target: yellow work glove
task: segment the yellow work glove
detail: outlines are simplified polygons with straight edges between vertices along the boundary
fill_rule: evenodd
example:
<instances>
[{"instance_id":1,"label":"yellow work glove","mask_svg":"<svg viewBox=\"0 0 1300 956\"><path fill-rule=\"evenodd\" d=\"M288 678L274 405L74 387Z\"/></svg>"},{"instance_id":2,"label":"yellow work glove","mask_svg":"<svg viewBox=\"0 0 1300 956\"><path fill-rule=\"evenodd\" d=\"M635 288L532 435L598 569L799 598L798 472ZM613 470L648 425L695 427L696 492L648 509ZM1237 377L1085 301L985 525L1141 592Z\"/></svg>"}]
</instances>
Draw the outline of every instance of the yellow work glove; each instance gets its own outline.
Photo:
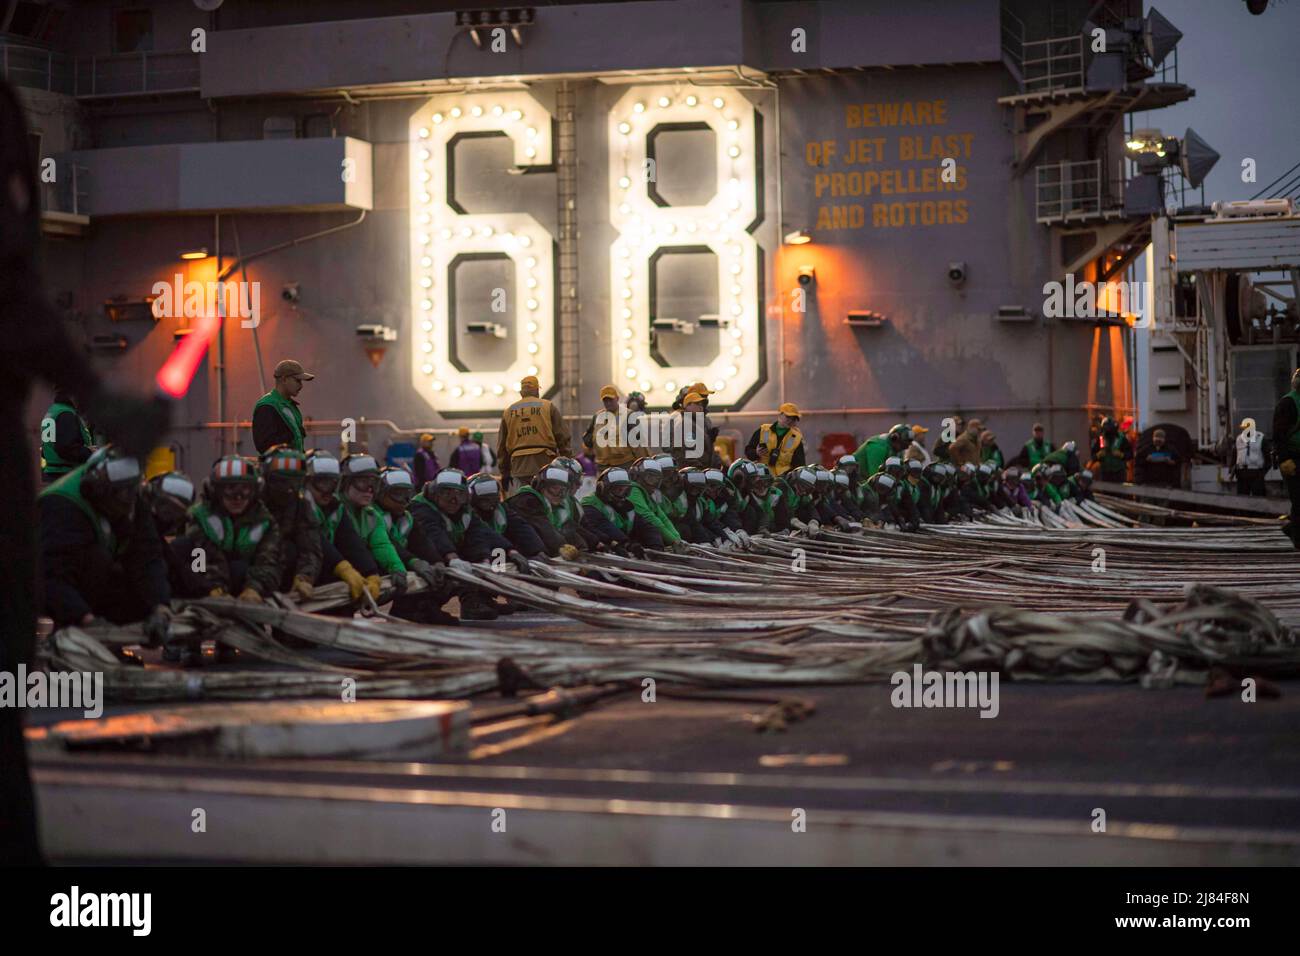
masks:
<instances>
[{"instance_id":1,"label":"yellow work glove","mask_svg":"<svg viewBox=\"0 0 1300 956\"><path fill-rule=\"evenodd\" d=\"M574 561L578 559L580 553L578 548L572 545L566 543L561 546L559 550L559 556L563 559L569 561Z\"/></svg>"},{"instance_id":2,"label":"yellow work glove","mask_svg":"<svg viewBox=\"0 0 1300 956\"><path fill-rule=\"evenodd\" d=\"M312 583L304 577L300 575L294 577L290 590L292 595L296 600L303 601L309 600L313 597L314 589Z\"/></svg>"},{"instance_id":3,"label":"yellow work glove","mask_svg":"<svg viewBox=\"0 0 1300 956\"><path fill-rule=\"evenodd\" d=\"M251 587L246 587L239 595L238 600L250 603L258 604L263 603L263 599L257 590Z\"/></svg>"},{"instance_id":4,"label":"yellow work glove","mask_svg":"<svg viewBox=\"0 0 1300 956\"><path fill-rule=\"evenodd\" d=\"M379 597L382 584L380 576L376 574L365 577L365 588L369 591L372 598L377 602Z\"/></svg>"},{"instance_id":5,"label":"yellow work glove","mask_svg":"<svg viewBox=\"0 0 1300 956\"><path fill-rule=\"evenodd\" d=\"M1297 470L1296 460L1289 459L1281 463L1279 469L1282 475L1286 477L1295 477Z\"/></svg>"},{"instance_id":6,"label":"yellow work glove","mask_svg":"<svg viewBox=\"0 0 1300 956\"><path fill-rule=\"evenodd\" d=\"M347 560L338 563L333 570L334 574L348 585L351 600L356 601L360 599L365 589L365 580Z\"/></svg>"},{"instance_id":7,"label":"yellow work glove","mask_svg":"<svg viewBox=\"0 0 1300 956\"><path fill-rule=\"evenodd\" d=\"M222 587L216 587L211 589L208 596L211 597L222 597L226 596L226 590Z\"/></svg>"}]
</instances>

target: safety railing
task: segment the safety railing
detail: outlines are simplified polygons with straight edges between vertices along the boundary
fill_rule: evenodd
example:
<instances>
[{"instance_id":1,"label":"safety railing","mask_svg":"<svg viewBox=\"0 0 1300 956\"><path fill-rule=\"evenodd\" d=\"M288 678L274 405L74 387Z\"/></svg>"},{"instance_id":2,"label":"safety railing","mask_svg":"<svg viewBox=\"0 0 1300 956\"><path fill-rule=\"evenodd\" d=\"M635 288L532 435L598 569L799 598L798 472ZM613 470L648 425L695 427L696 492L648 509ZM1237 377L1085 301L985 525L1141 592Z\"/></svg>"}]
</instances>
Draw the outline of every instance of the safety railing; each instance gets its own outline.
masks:
<instances>
[{"instance_id":1,"label":"safety railing","mask_svg":"<svg viewBox=\"0 0 1300 956\"><path fill-rule=\"evenodd\" d=\"M75 85L73 64L67 56L47 49L4 42L0 44L0 72L11 85L57 93L73 94Z\"/></svg>"},{"instance_id":2,"label":"safety railing","mask_svg":"<svg viewBox=\"0 0 1300 956\"><path fill-rule=\"evenodd\" d=\"M1045 223L1094 218L1123 210L1123 178L1103 176L1101 159L1078 161L1065 161L1039 165L1036 169L1036 220Z\"/></svg>"},{"instance_id":3,"label":"safety railing","mask_svg":"<svg viewBox=\"0 0 1300 956\"><path fill-rule=\"evenodd\" d=\"M197 91L199 87L199 55L188 50L176 51L145 51L133 53L100 55L76 58L74 71L75 93L78 97L96 97L186 92Z\"/></svg>"},{"instance_id":4,"label":"safety railing","mask_svg":"<svg viewBox=\"0 0 1300 956\"><path fill-rule=\"evenodd\" d=\"M1022 54L1020 60L1023 93L1045 93L1067 89L1079 89L1083 87L1084 67L1082 34L1021 42Z\"/></svg>"},{"instance_id":5,"label":"safety railing","mask_svg":"<svg viewBox=\"0 0 1300 956\"><path fill-rule=\"evenodd\" d=\"M194 92L199 89L199 55L187 50L96 55L76 57L43 48L0 42L0 72L12 85L81 97L123 96Z\"/></svg>"}]
</instances>

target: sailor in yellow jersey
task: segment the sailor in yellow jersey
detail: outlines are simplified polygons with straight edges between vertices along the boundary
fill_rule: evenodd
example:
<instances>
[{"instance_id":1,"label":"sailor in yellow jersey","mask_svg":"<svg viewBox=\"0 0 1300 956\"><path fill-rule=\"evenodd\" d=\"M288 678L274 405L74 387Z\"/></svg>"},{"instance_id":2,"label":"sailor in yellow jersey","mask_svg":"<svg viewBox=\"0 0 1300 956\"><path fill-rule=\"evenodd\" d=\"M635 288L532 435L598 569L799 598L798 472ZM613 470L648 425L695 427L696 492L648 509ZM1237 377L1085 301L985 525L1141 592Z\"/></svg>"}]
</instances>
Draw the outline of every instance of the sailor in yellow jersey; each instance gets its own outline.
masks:
<instances>
[{"instance_id":1,"label":"sailor in yellow jersey","mask_svg":"<svg viewBox=\"0 0 1300 956\"><path fill-rule=\"evenodd\" d=\"M802 433L797 426L800 415L798 407L792 403L785 403L780 406L776 422L761 425L752 435L745 451L748 459L766 464L778 478L789 471L805 465L805 450Z\"/></svg>"},{"instance_id":2,"label":"sailor in yellow jersey","mask_svg":"<svg viewBox=\"0 0 1300 956\"><path fill-rule=\"evenodd\" d=\"M570 456L570 445L568 429L554 404L540 396L539 380L534 376L527 376L520 381L521 398L503 412L498 434L497 457L503 480L508 484L512 479L515 487L527 484L539 470L556 457Z\"/></svg>"}]
</instances>

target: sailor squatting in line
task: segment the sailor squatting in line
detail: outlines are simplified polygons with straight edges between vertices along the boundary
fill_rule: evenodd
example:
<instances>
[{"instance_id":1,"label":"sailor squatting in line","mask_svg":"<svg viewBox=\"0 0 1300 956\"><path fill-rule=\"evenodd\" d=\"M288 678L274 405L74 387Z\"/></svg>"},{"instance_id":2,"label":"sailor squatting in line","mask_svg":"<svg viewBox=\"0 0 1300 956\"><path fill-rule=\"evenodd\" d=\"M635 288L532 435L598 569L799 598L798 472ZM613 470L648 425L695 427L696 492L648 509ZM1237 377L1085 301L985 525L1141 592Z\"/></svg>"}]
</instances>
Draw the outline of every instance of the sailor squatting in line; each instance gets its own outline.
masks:
<instances>
[{"instance_id":1,"label":"sailor squatting in line","mask_svg":"<svg viewBox=\"0 0 1300 956\"><path fill-rule=\"evenodd\" d=\"M568 426L531 375L520 382L521 399L504 410L499 437L501 475L445 467L420 486L403 467L382 467L372 455L358 450L339 459L325 449L310 449L294 397L313 376L294 360L283 360L276 368L277 388L258 400L254 423L260 440L285 439L264 449L260 459L227 454L216 461L202 487L178 471L143 480L138 460L113 447L102 448L49 484L39 501L44 610L57 625L142 622L145 643L163 647L163 659L186 667L202 663L193 639L173 637L170 607L173 598L229 599L261 604L276 594L306 602L322 584L343 581L355 607L369 608L386 589L396 594L390 614L407 620L444 626L493 619L518 608L462 575L474 565L504 554L514 573L530 574L533 559L576 559L583 555L687 554L694 545L724 550L755 548L768 535L862 534L883 527L913 532L924 523L967 521L992 510L1022 515L1088 501L1090 478L1068 441L1059 451L1037 433L1021 452L1037 460L1027 476L1014 464L1003 470L995 439L975 418L925 465L924 428L900 423L837 461L834 468L806 463L798 406L786 402L776 421L758 426L742 458L723 470L703 382L683 387L669 416L649 416L635 394L624 405L616 388L608 385L584 438L602 464L593 489L583 490L584 466L569 454ZM456 462L483 464L483 456L461 455ZM236 650L222 647L218 659L236 657ZM455 597L459 614L442 610Z\"/></svg>"}]
</instances>

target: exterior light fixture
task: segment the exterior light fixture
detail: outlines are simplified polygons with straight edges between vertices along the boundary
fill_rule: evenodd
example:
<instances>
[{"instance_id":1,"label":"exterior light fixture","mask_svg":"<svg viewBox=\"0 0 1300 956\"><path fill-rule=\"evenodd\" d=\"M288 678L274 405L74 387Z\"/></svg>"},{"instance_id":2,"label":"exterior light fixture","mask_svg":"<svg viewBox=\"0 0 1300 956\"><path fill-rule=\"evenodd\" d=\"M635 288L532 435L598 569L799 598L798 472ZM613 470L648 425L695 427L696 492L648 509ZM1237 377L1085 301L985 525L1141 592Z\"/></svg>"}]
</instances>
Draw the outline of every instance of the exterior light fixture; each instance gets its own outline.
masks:
<instances>
[{"instance_id":1,"label":"exterior light fixture","mask_svg":"<svg viewBox=\"0 0 1300 956\"><path fill-rule=\"evenodd\" d=\"M209 254L207 247L199 247L197 248L181 251L179 255L180 259L185 260L199 260L207 258Z\"/></svg>"},{"instance_id":2,"label":"exterior light fixture","mask_svg":"<svg viewBox=\"0 0 1300 956\"><path fill-rule=\"evenodd\" d=\"M809 243L813 240L809 230L803 229L787 233L784 238L784 242L789 245L796 245Z\"/></svg>"}]
</instances>

